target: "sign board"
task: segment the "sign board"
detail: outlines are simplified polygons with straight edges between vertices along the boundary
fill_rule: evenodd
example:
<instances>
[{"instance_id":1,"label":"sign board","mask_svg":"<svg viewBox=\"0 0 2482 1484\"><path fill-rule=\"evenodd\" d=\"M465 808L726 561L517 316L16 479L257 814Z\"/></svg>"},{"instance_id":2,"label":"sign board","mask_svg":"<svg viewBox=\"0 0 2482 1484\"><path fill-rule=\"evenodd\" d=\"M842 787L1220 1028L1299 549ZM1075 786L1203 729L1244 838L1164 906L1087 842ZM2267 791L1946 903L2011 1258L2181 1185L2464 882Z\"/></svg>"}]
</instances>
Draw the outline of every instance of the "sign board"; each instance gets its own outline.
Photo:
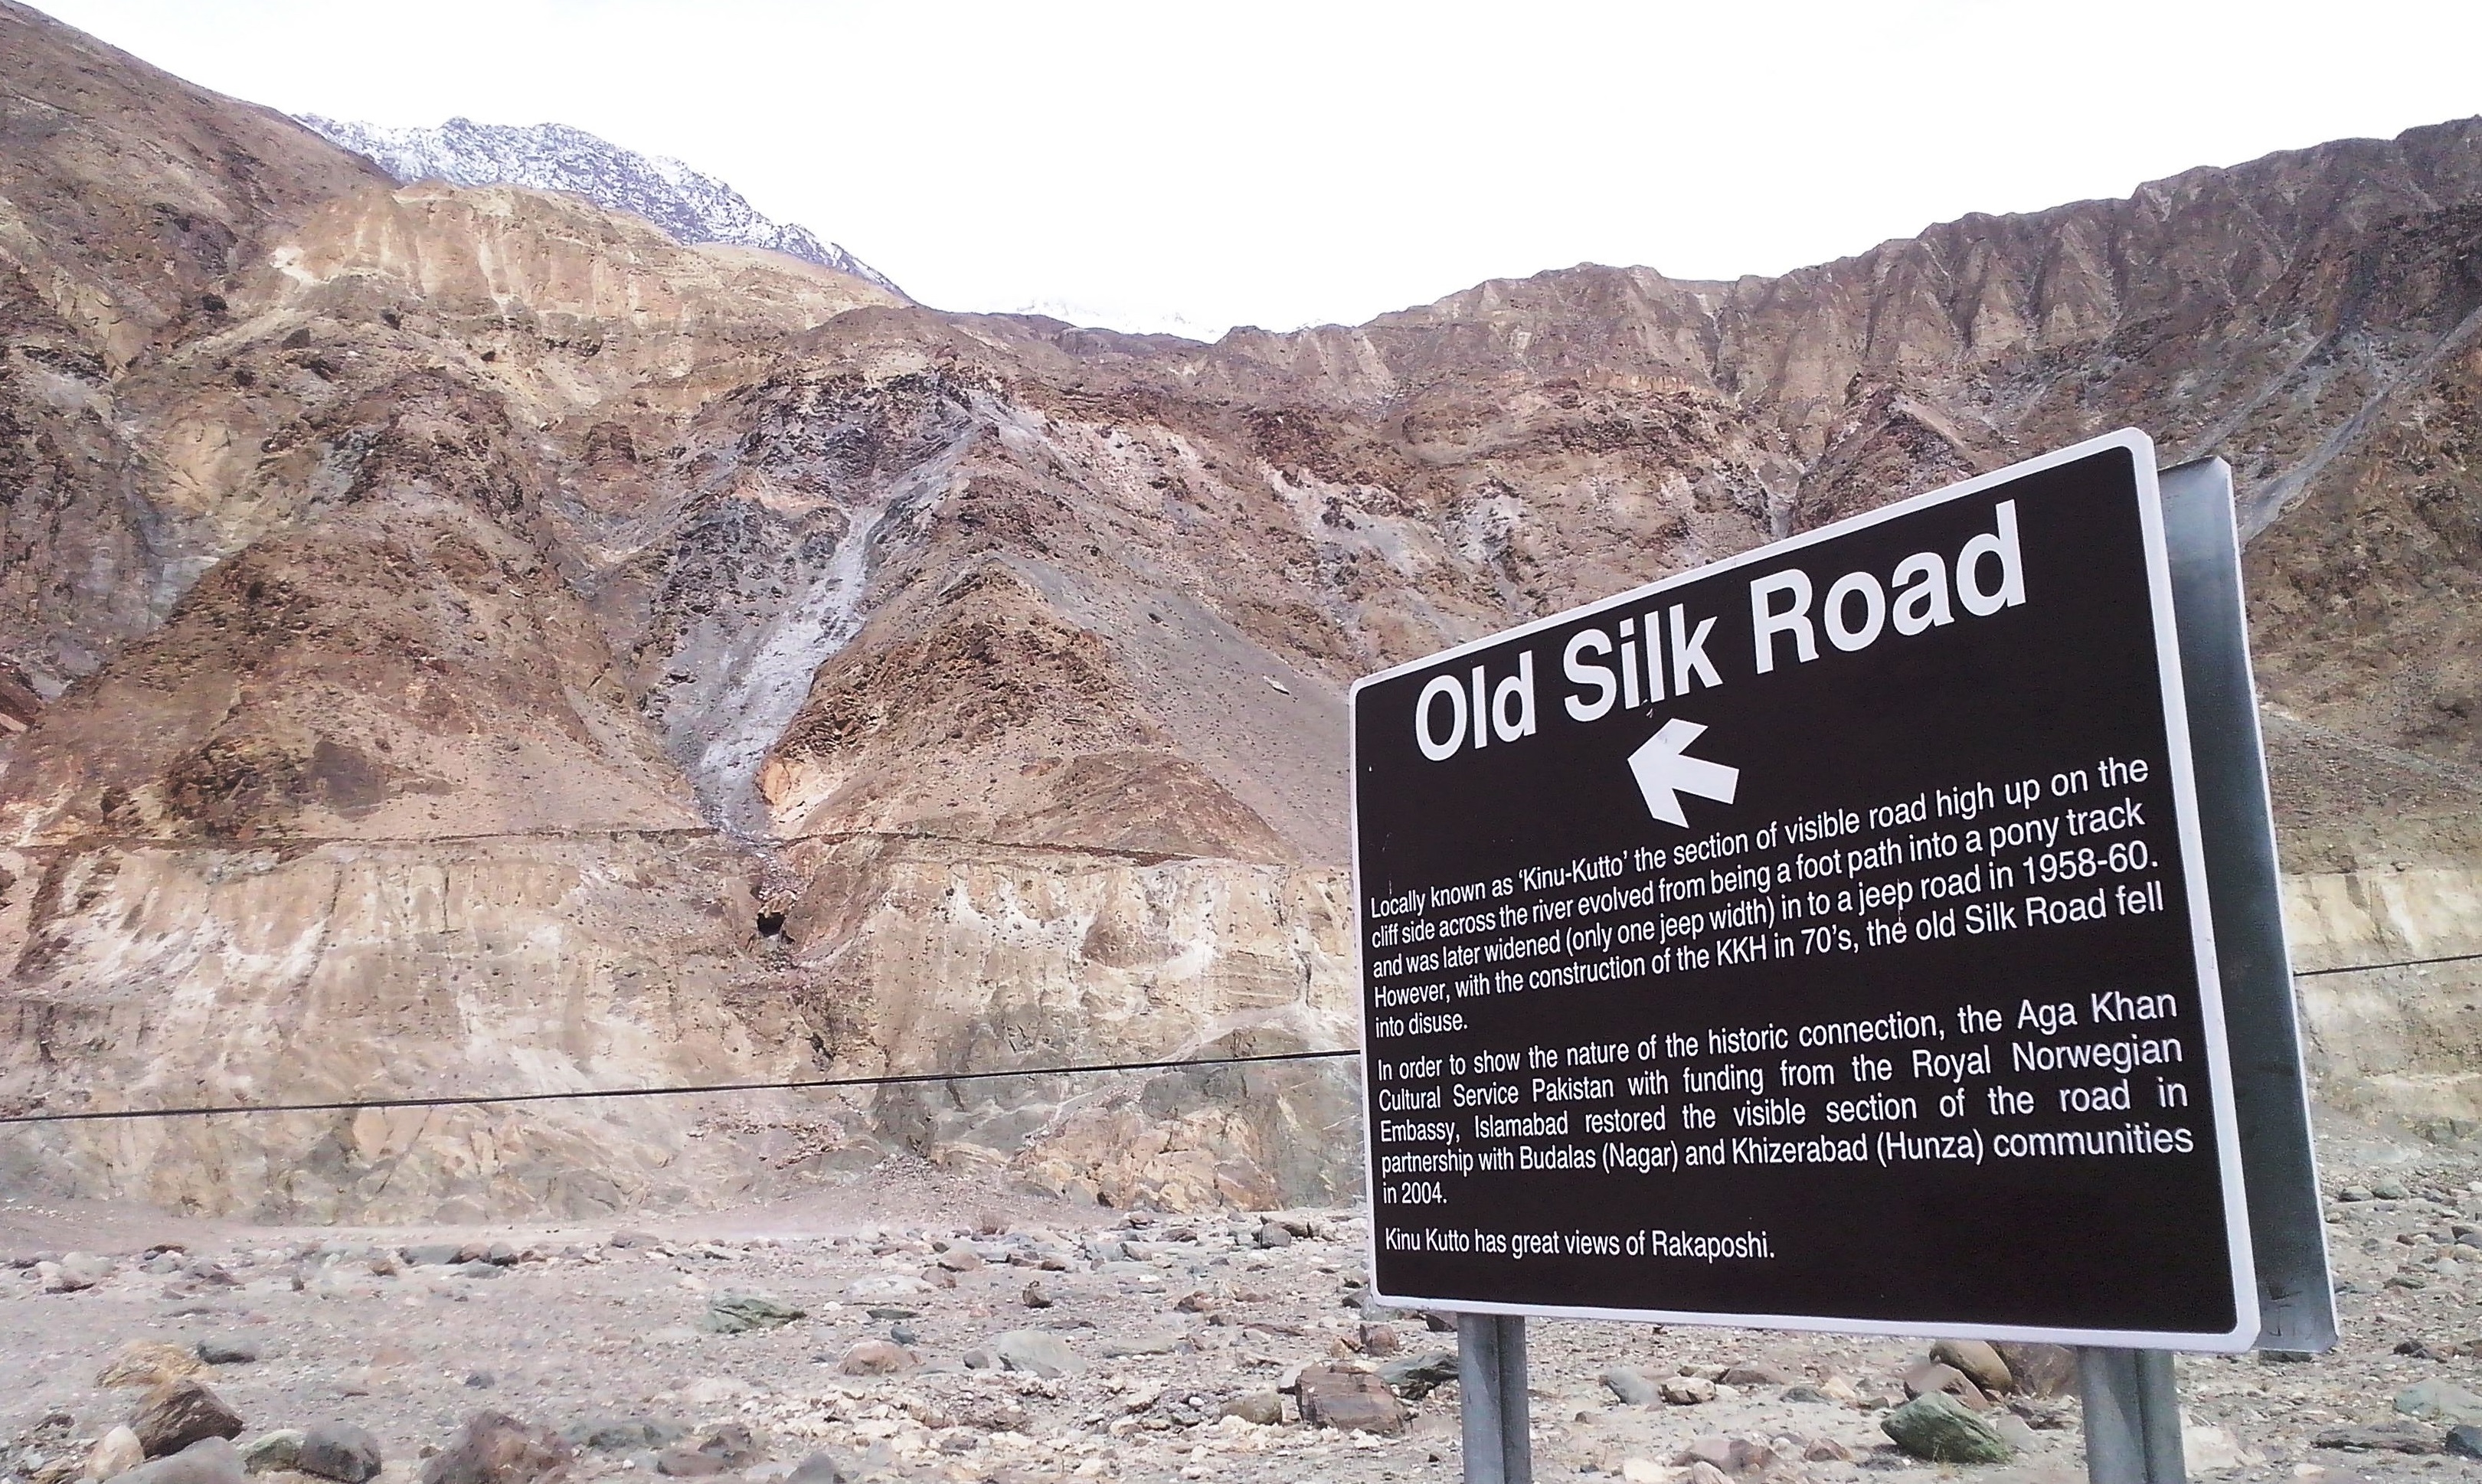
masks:
<instances>
[{"instance_id":1,"label":"sign board","mask_svg":"<svg viewBox=\"0 0 2482 1484\"><path fill-rule=\"evenodd\" d=\"M2218 1350L2246 1349L2260 1334L2258 1295L2153 447L2129 431L1901 503L1362 680L1353 693L1355 841L1376 1293L1383 1301L1473 1311Z\"/></svg>"}]
</instances>

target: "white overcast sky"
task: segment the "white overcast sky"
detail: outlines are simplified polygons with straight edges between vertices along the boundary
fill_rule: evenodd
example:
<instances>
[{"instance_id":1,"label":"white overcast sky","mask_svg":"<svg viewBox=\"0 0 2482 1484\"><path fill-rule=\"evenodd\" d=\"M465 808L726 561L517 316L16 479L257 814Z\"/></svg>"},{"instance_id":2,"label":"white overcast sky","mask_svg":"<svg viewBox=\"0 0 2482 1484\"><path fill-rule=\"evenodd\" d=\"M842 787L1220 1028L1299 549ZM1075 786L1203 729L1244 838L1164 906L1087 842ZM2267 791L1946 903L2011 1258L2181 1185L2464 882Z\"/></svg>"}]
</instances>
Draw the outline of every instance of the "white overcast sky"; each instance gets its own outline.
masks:
<instances>
[{"instance_id":1,"label":"white overcast sky","mask_svg":"<svg viewBox=\"0 0 2482 1484\"><path fill-rule=\"evenodd\" d=\"M1903 0L1360 5L1335 1L857 4L754 0L36 0L52 13L198 83L282 109L393 123L563 121L723 176L766 212L835 239L935 306L966 309L1043 308L1079 321L1212 334L1232 324L1352 323L1481 281L1586 261L1649 265L1682 278L1766 274L1851 253L1970 211L2013 211L2127 192L2146 179L2344 136L2379 136L2482 111L2482 3Z\"/></svg>"}]
</instances>

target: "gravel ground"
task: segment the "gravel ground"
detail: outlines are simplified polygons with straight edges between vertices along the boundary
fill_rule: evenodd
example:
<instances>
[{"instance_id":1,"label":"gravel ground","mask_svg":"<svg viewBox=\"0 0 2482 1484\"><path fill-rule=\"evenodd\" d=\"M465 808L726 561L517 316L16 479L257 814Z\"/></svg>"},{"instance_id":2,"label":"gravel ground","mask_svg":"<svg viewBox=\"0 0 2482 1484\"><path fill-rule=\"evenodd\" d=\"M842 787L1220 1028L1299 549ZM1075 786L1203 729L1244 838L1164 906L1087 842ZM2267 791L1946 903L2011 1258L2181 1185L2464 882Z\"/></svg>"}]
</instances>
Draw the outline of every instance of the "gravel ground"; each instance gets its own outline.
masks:
<instances>
[{"instance_id":1,"label":"gravel ground","mask_svg":"<svg viewBox=\"0 0 2482 1484\"><path fill-rule=\"evenodd\" d=\"M993 1194L923 1169L892 1169L807 1205L650 1221L642 1229L290 1230L221 1226L108 1210L0 1206L0 1477L65 1482L145 1391L99 1386L98 1374L133 1342L239 1341L260 1358L199 1372L246 1423L241 1437L337 1420L369 1429L388 1461L381 1484L409 1481L483 1408L560 1430L611 1419L680 1429L682 1448L738 1422L754 1442L709 1442L710 1465L647 1444L581 1447L568 1477L588 1481L708 1467L762 1484L821 1449L859 1480L1246 1479L1340 1482L1447 1478L1459 1471L1455 1387L1410 1401L1406 1431L1390 1438L1306 1425L1288 1387L1305 1366L1381 1366L1454 1346L1418 1315L1361 1312L1351 1303L1366 1263L1367 1222L1356 1210L1283 1212L1271 1232L1258 1216L1120 1213ZM2015 1462L1980 1468L1921 1464L1892 1447L1879 1425L1928 1342L1540 1320L1529 1326L1537 1474L1712 1481L1688 1450L1753 1476L1822 1481L1965 1473L1994 1481L2082 1477L2074 1400L2020 1402ZM2329 1173L2331 1232L2345 1340L2327 1358L2182 1359L2193 1473L2236 1479L2370 1478L2474 1469L2467 1457L2321 1446L2335 1429L2408 1423L2393 1402L2424 1380L2482 1391L2482 1160L2425 1148ZM1651 1378L1725 1378L1711 1401L1626 1405L1604 1383L1615 1365ZM716 1300L753 1293L805 1312L780 1326L729 1335L702 1328ZM1018 1330L1059 1342L1074 1368L1054 1377L990 1364ZM74 1246L110 1260L110 1274L83 1291L45 1292L43 1259ZM894 1375L849 1374L877 1339L916 1364ZM2452 1417L2434 1417L2404 1436L2438 1449Z\"/></svg>"}]
</instances>

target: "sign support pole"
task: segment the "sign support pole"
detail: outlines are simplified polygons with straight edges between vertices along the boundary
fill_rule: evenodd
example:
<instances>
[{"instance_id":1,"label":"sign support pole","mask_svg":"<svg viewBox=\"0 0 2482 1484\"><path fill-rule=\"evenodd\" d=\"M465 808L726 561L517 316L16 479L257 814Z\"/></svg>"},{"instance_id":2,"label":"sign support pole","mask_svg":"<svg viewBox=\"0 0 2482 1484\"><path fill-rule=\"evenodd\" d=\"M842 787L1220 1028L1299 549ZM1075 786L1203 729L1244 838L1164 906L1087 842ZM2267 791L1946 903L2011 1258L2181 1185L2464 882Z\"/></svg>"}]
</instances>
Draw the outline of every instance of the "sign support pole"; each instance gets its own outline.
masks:
<instances>
[{"instance_id":1,"label":"sign support pole","mask_svg":"<svg viewBox=\"0 0 2482 1484\"><path fill-rule=\"evenodd\" d=\"M2089 1484L2184 1484L2186 1473L2172 1352L2081 1346L2077 1352Z\"/></svg>"},{"instance_id":2,"label":"sign support pole","mask_svg":"<svg viewBox=\"0 0 2482 1484\"><path fill-rule=\"evenodd\" d=\"M1458 1315L1460 1397L1464 1470L1465 1484L1532 1484L1524 1318L1465 1312Z\"/></svg>"}]
</instances>

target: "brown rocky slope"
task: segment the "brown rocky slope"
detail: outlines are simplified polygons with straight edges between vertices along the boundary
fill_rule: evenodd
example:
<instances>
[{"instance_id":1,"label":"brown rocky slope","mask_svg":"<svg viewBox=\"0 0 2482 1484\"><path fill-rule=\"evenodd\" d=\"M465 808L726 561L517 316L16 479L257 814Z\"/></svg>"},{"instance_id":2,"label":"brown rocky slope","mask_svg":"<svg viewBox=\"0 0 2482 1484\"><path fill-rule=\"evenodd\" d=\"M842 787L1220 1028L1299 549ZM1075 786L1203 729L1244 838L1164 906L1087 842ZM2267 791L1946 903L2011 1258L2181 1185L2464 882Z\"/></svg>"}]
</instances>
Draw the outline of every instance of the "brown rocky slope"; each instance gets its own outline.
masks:
<instances>
[{"instance_id":1,"label":"brown rocky slope","mask_svg":"<svg viewBox=\"0 0 2482 1484\"><path fill-rule=\"evenodd\" d=\"M1703 284L1591 266L1487 285L1365 325L1193 343L916 308L861 280L748 250L690 248L570 199L386 182L273 115L202 93L0 0L0 1098L16 1110L527 1091L1142 1059L1347 1045L1351 907L1343 875L1343 693L1354 675L2098 431L2135 422L2179 458L2220 451L2239 468L2302 953L2318 967L2471 951L2482 935L2476 671L2482 281L2482 121L2319 147L2021 218L1973 218L1782 278ZM1319 1201L1350 1190L1359 1153L1347 1073L1317 1068L934 1083L869 1092L34 1127L0 1145L0 1170L48 1188L303 1221L555 1212L766 1194L902 1150L1120 1204ZM2446 966L2304 981L2332 1100L2448 1129L2475 1118L2473 974Z\"/></svg>"}]
</instances>

